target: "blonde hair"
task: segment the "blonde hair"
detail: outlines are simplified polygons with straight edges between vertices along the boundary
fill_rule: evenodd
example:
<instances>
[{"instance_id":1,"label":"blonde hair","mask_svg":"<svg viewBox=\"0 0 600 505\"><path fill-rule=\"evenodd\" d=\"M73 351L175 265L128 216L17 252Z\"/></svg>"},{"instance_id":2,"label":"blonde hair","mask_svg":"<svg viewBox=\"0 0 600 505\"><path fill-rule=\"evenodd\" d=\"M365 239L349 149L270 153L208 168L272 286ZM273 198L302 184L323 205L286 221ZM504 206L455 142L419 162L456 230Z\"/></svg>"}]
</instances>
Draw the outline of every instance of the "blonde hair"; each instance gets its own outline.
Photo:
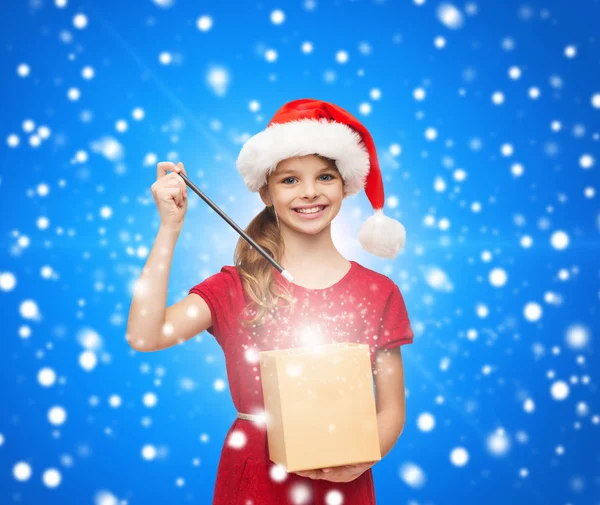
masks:
<instances>
[{"instance_id":1,"label":"blonde hair","mask_svg":"<svg viewBox=\"0 0 600 505\"><path fill-rule=\"evenodd\" d=\"M250 319L240 318L240 323L245 326L263 325L273 320L278 309L288 308L290 316L294 311L293 297L285 285L275 282L273 265L243 238L241 236L237 243L234 254L234 263L241 277L243 288L251 300L244 310L245 314L253 313ZM273 206L266 206L259 214L255 216L244 231L279 263L284 254L285 246L281 238L277 216ZM332 163L336 170L335 161L331 159L315 154L319 158ZM281 304L287 301L287 306Z\"/></svg>"},{"instance_id":2,"label":"blonde hair","mask_svg":"<svg viewBox=\"0 0 600 505\"><path fill-rule=\"evenodd\" d=\"M280 304L280 300L286 301L293 312L292 296L285 286L276 283L274 277L274 266L240 236L234 254L234 262L240 275L244 290L252 301L246 307L246 313L254 309L254 316L248 320L239 320L244 326L261 325L274 318L275 307ZM277 261L281 260L284 250L284 244L281 239L274 208L270 206L263 209L250 223L244 231Z\"/></svg>"}]
</instances>

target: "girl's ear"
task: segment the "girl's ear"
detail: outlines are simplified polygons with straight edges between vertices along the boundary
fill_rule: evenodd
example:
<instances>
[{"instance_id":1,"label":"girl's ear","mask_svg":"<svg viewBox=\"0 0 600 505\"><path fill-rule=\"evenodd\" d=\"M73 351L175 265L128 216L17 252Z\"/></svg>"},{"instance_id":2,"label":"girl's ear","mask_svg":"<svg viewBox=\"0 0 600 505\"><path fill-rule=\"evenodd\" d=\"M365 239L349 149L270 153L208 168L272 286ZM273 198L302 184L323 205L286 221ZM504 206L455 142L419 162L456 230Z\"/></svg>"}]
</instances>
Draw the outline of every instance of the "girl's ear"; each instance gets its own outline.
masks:
<instances>
[{"instance_id":1,"label":"girl's ear","mask_svg":"<svg viewBox=\"0 0 600 505\"><path fill-rule=\"evenodd\" d=\"M259 190L260 197L263 202L267 207L272 205L272 202L268 193L268 186L266 185Z\"/></svg>"}]
</instances>

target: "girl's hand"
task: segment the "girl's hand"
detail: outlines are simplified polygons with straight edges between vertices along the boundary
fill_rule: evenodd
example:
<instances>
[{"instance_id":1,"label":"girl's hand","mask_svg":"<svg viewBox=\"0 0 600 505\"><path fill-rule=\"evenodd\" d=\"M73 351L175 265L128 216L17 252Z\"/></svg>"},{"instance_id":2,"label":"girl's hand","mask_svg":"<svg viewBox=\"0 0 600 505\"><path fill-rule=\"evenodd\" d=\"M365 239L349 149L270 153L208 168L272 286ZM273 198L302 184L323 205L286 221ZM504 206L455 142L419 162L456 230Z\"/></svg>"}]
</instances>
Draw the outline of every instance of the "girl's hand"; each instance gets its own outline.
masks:
<instances>
[{"instance_id":1,"label":"girl's hand","mask_svg":"<svg viewBox=\"0 0 600 505\"><path fill-rule=\"evenodd\" d=\"M346 465L321 469L310 470L295 472L298 475L318 480L327 480L333 482L349 482L354 480L374 465L376 462L368 462L354 465Z\"/></svg>"},{"instance_id":2,"label":"girl's hand","mask_svg":"<svg viewBox=\"0 0 600 505\"><path fill-rule=\"evenodd\" d=\"M181 162L176 165L171 162L161 162L157 164L157 180L151 185L151 190L160 215L161 221L160 226L179 231L181 230L187 208L187 187L183 178L177 173L180 172L187 175ZM171 174L167 174L167 170L171 170Z\"/></svg>"}]
</instances>

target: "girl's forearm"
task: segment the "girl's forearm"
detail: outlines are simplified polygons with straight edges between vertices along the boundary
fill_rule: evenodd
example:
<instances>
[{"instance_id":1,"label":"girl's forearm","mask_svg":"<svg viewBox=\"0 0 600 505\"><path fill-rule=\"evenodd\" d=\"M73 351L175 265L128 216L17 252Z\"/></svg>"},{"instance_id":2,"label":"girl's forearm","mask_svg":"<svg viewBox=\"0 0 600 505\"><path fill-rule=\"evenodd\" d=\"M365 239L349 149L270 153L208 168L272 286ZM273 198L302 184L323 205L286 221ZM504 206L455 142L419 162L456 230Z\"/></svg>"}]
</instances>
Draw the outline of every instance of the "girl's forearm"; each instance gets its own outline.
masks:
<instances>
[{"instance_id":1,"label":"girl's forearm","mask_svg":"<svg viewBox=\"0 0 600 505\"><path fill-rule=\"evenodd\" d=\"M377 419L379 439L381 455L382 458L392 449L403 430L405 422L405 415L401 412L394 410L385 410L377 413Z\"/></svg>"},{"instance_id":2,"label":"girl's forearm","mask_svg":"<svg viewBox=\"0 0 600 505\"><path fill-rule=\"evenodd\" d=\"M142 351L153 348L156 339L160 339L165 318L168 282L173 254L179 231L167 228L160 227L147 261L137 282L129 313L126 337L130 345L135 349Z\"/></svg>"}]
</instances>

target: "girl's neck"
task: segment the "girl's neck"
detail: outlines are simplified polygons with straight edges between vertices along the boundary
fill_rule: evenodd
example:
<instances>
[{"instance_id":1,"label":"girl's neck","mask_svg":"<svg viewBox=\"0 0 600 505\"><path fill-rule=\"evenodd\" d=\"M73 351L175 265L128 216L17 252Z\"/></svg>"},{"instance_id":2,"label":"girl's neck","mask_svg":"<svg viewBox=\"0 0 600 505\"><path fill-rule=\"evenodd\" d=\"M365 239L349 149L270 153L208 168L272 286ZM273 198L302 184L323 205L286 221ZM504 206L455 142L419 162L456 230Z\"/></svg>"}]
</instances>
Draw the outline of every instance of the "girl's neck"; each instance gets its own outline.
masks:
<instances>
[{"instance_id":1,"label":"girl's neck","mask_svg":"<svg viewBox=\"0 0 600 505\"><path fill-rule=\"evenodd\" d=\"M321 272L333 269L343 269L347 267L349 262L340 253L336 248L332 241L329 226L320 233L316 235L299 234L291 232L291 230L285 230L282 237L285 243L284 252L282 257L280 263L285 269L290 270L310 272Z\"/></svg>"}]
</instances>

